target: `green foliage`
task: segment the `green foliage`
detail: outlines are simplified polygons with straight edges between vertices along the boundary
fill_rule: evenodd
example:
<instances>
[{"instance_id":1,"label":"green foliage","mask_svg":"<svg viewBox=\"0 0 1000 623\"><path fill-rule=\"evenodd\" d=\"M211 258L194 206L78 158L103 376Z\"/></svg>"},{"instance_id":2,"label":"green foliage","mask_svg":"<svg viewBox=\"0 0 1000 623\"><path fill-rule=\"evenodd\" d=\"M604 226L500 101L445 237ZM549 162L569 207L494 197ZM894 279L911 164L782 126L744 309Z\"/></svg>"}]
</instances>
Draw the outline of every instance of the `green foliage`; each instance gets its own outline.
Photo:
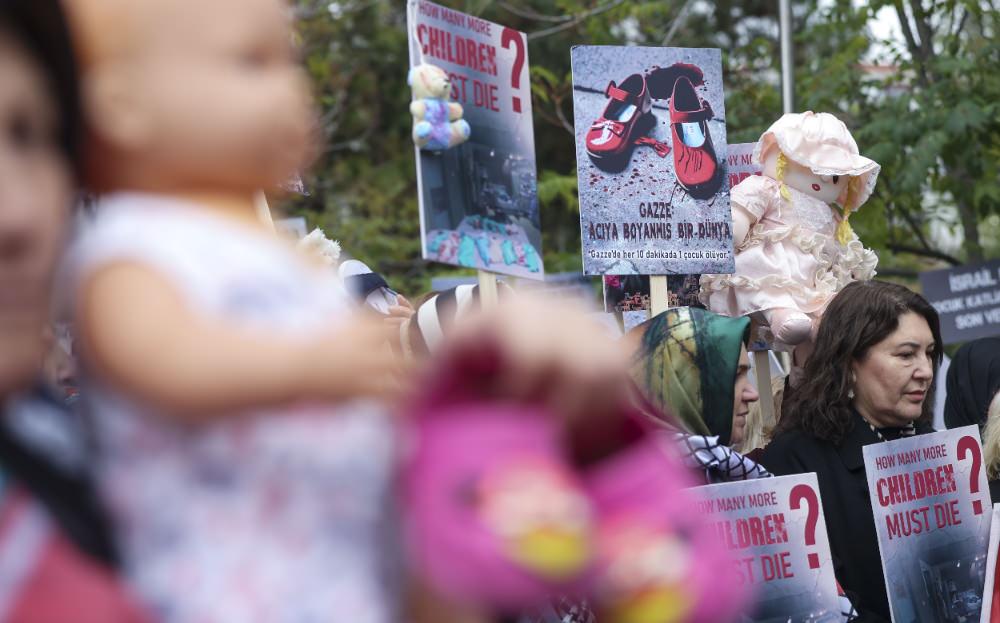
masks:
<instances>
[{"instance_id":1,"label":"green foliage","mask_svg":"<svg viewBox=\"0 0 1000 623\"><path fill-rule=\"evenodd\" d=\"M795 1L796 108L834 112L849 125L863 151L884 166L875 196L851 221L864 241L879 252L883 273L906 275L931 266L952 253L967 261L999 250L1000 213L1000 48L997 9L973 0L950 0L923 7L918 0L881 0L862 6L843 0L835 2ZM319 159L305 180L311 196L290 198L284 207L341 240L346 251L381 271L398 287L411 294L428 289L430 275L460 272L421 261L407 71L406 13L404 0L299 0L295 2L300 46L321 110L322 142ZM729 141L752 142L781 114L776 4L773 0L718 0L713 3L605 0L440 0L441 3L529 33L529 49L546 267L550 272L579 269L579 239L569 48L581 44L717 47L723 50ZM901 6L914 41L877 42L868 29L875 17ZM944 248L931 234L936 222L966 235L962 250ZM871 71L871 64L895 67L889 71Z\"/></svg>"}]
</instances>

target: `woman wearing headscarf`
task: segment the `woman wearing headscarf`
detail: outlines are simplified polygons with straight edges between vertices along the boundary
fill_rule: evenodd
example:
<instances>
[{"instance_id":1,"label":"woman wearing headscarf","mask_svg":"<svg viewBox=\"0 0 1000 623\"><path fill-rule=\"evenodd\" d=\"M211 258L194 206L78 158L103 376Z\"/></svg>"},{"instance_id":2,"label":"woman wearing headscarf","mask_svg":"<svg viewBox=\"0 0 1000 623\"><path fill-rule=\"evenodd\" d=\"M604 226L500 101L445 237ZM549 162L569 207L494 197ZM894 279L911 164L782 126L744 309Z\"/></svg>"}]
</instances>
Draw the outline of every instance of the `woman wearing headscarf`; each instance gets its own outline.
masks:
<instances>
[{"instance_id":1,"label":"woman wearing headscarf","mask_svg":"<svg viewBox=\"0 0 1000 623\"><path fill-rule=\"evenodd\" d=\"M747 317L734 318L718 315L700 308L677 307L660 314L633 330L639 344L631 374L644 395L658 414L672 414L664 420L681 452L681 457L690 468L703 473L707 483L727 482L773 476L764 466L738 452L745 438L748 412L760 396L748 378L749 360L746 348L749 340L750 322ZM857 614L850 599L840 590L841 619L850 622Z\"/></svg>"},{"instance_id":2,"label":"woman wearing headscarf","mask_svg":"<svg viewBox=\"0 0 1000 623\"><path fill-rule=\"evenodd\" d=\"M675 437L686 463L694 469L703 470L709 483L769 476L761 466L736 452L744 438L746 419L750 407L759 397L748 377L749 363L746 348L749 337L749 319L722 316L699 308L678 307L659 314L638 327L630 334L638 343L631 375L656 414L670 414L662 421L675 432Z\"/></svg>"}]
</instances>

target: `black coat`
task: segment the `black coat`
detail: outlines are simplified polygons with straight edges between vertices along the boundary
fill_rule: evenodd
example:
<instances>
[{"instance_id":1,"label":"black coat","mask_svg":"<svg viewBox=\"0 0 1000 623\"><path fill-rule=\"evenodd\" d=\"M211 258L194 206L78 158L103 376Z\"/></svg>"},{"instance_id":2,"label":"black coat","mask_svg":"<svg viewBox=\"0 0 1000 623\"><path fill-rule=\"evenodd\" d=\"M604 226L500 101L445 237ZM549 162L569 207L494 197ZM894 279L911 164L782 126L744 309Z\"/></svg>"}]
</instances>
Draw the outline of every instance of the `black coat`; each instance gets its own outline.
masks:
<instances>
[{"instance_id":1,"label":"black coat","mask_svg":"<svg viewBox=\"0 0 1000 623\"><path fill-rule=\"evenodd\" d=\"M853 598L863 621L889 621L890 614L875 525L864 466L862 446L881 441L861 417L856 414L854 424L840 446L799 431L789 431L777 435L764 451L761 463L776 476L815 472L818 480L836 576L841 585ZM917 424L917 434L933 432L929 425Z\"/></svg>"}]
</instances>

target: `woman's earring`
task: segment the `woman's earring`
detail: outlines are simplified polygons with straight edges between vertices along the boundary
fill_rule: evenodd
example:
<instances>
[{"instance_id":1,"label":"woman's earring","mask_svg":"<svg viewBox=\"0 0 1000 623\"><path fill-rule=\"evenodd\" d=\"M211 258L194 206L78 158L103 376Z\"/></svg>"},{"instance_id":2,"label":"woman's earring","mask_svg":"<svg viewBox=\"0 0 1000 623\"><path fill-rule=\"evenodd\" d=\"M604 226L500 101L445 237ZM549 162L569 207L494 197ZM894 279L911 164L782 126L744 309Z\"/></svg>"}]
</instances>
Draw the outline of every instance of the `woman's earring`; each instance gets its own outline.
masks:
<instances>
[{"instance_id":1,"label":"woman's earring","mask_svg":"<svg viewBox=\"0 0 1000 623\"><path fill-rule=\"evenodd\" d=\"M855 397L855 393L854 392L853 387L848 389L847 396L849 399L853 399Z\"/></svg>"}]
</instances>

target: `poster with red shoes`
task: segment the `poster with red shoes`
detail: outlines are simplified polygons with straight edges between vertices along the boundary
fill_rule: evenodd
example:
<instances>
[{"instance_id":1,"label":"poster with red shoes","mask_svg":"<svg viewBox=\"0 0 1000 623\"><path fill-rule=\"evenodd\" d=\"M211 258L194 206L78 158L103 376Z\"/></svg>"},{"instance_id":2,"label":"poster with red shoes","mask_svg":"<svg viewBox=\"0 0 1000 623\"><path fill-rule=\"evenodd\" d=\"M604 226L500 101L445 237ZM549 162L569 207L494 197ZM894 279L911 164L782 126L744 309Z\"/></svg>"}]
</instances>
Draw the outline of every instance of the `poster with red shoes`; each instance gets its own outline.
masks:
<instances>
[{"instance_id":1,"label":"poster with red shoes","mask_svg":"<svg viewBox=\"0 0 1000 623\"><path fill-rule=\"evenodd\" d=\"M718 273L733 273L734 265L728 178L725 174L727 151L721 56L719 49L650 48L646 47L578 46L572 52L575 124L584 274L643 274L652 275Z\"/></svg>"}]
</instances>

